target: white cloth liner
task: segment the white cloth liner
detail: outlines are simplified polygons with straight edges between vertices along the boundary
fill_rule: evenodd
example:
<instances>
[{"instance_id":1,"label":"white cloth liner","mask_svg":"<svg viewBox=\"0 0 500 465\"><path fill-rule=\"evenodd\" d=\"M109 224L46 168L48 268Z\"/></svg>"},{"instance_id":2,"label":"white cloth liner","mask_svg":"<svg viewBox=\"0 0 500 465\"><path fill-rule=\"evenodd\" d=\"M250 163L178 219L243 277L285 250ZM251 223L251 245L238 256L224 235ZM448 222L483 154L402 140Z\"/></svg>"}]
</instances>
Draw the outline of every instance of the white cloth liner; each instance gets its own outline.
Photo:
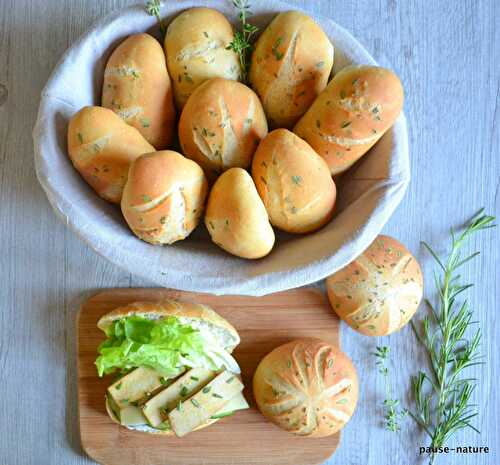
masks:
<instances>
[{"instance_id":1,"label":"white cloth liner","mask_svg":"<svg viewBox=\"0 0 500 465\"><path fill-rule=\"evenodd\" d=\"M410 179L406 119L402 114L394 126L361 161L356 164L337 184L339 192L336 217L326 226L311 235L297 236L277 232L277 244L269 256L256 261L243 260L225 253L210 241L203 224L187 239L171 246L152 246L136 238L129 230L118 207L99 198L74 169L67 155L66 137L68 120L84 105L99 105L104 66L110 53L127 35L146 31L160 37L155 18L148 15L142 3L113 13L96 23L64 54L43 90L37 121L33 133L37 176L55 212L73 231L97 252L118 266L150 280L163 287L219 294L263 295L312 283L324 278L347 264L358 255L375 239L402 199ZM314 17L330 38L335 48L334 72L351 63L375 64L375 60L348 32L327 18ZM229 0L198 1L182 0L163 4L162 15L169 21L181 11L192 6L211 6L222 12L236 25L237 17ZM272 0L252 0L252 9L255 13L251 21L262 29L277 12L289 10L288 5Z\"/></svg>"}]
</instances>

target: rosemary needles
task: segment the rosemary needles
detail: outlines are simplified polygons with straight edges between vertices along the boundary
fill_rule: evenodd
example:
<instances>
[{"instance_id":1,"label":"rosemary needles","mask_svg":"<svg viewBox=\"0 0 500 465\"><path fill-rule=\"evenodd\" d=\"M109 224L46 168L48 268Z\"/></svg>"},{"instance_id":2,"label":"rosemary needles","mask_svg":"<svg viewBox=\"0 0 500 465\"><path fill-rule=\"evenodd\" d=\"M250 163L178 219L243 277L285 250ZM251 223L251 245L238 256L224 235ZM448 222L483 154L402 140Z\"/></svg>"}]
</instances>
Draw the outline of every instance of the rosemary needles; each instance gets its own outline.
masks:
<instances>
[{"instance_id":1,"label":"rosemary needles","mask_svg":"<svg viewBox=\"0 0 500 465\"><path fill-rule=\"evenodd\" d=\"M423 428L430 440L430 464L433 464L436 456L435 451L444 445L453 434L462 429L469 428L478 432L472 422L478 414L476 406L471 403L471 398L477 383L476 379L465 377L464 370L483 363L479 351L481 339L481 330L473 319L473 311L467 301L458 302L458 297L473 284L462 284L459 269L479 254L479 251L462 258L462 250L473 234L494 226L495 217L484 215L482 209L470 222L460 235L451 232L451 248L446 258L442 258L426 243L422 243L436 261L437 269L434 276L438 302L434 305L427 301L431 314L423 318L419 329L412 323L413 328L418 339L425 349L430 361L430 372L419 371L412 379L415 408L407 413ZM472 327L477 328L471 335Z\"/></svg>"}]
</instances>

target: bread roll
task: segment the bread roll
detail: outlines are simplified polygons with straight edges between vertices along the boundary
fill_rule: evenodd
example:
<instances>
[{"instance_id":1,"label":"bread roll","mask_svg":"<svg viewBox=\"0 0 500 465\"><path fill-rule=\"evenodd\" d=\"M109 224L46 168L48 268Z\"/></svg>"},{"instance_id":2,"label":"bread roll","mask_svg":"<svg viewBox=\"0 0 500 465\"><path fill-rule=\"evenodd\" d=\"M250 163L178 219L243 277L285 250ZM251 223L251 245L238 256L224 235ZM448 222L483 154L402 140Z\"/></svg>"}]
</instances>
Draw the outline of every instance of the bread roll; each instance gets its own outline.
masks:
<instances>
[{"instance_id":1,"label":"bread roll","mask_svg":"<svg viewBox=\"0 0 500 465\"><path fill-rule=\"evenodd\" d=\"M114 203L120 203L130 163L144 153L154 151L154 147L148 143L136 129L128 125L111 110L100 107L93 107L89 106L83 108L73 116L69 123L67 140L69 156L76 169L95 191L103 198Z\"/></svg>"},{"instance_id":2,"label":"bread roll","mask_svg":"<svg viewBox=\"0 0 500 465\"><path fill-rule=\"evenodd\" d=\"M268 215L255 187L252 177L242 168L232 168L221 175L217 180L211 190L208 201L205 219L205 223L213 241L222 248L228 252L239 257L251 259L260 258L268 254L274 245L275 238L273 230L269 222Z\"/></svg>"},{"instance_id":3,"label":"bread roll","mask_svg":"<svg viewBox=\"0 0 500 465\"><path fill-rule=\"evenodd\" d=\"M215 177L221 172L232 167L249 168L253 155L261 139L267 135L267 123L262 106L256 94L246 86L238 82L220 78L214 78L205 82L196 89L188 100L182 112L179 124L179 138L183 153L200 164L209 177Z\"/></svg>"},{"instance_id":4,"label":"bread roll","mask_svg":"<svg viewBox=\"0 0 500 465\"><path fill-rule=\"evenodd\" d=\"M327 161L332 175L336 175L345 171L368 151L394 123L403 108L403 89L399 78L390 70L374 66L349 66L337 73L327 87L318 97L294 128L294 132L309 143L315 151Z\"/></svg>"},{"instance_id":5,"label":"bread roll","mask_svg":"<svg viewBox=\"0 0 500 465\"><path fill-rule=\"evenodd\" d=\"M422 298L423 290L423 278L419 264L409 251L400 243L391 237L380 235L368 248L365 252L344 268L327 278L326 285L330 302L337 315L358 332L371 336L383 336L399 330L411 319L418 307Z\"/></svg>"},{"instance_id":6,"label":"bread roll","mask_svg":"<svg viewBox=\"0 0 500 465\"><path fill-rule=\"evenodd\" d=\"M170 299L164 299L156 302L136 302L119 307L107 313L100 318L97 324L98 328L105 333L111 326L116 321L126 317L134 316L140 316L149 319L164 319L172 316L177 318L184 324L188 324L197 329L204 327L210 331L218 341L220 345L230 352L240 343L240 338L236 329L225 319L217 313L208 305L185 301Z\"/></svg>"},{"instance_id":7,"label":"bread roll","mask_svg":"<svg viewBox=\"0 0 500 465\"><path fill-rule=\"evenodd\" d=\"M117 47L109 58L105 70L102 97L102 106L113 110L126 122L137 129L151 145L158 149L164 149L172 142L175 126L175 111L172 88L166 65L165 55L159 42L150 35L143 33L130 36Z\"/></svg>"},{"instance_id":8,"label":"bread roll","mask_svg":"<svg viewBox=\"0 0 500 465\"><path fill-rule=\"evenodd\" d=\"M232 325L207 305L170 299L166 299L156 302L137 302L117 308L101 317L96 325L105 333L115 321L135 315L150 319L163 319L173 316L177 318L184 324L188 324L195 329L202 329L211 333L221 346L231 353L240 342L240 336ZM174 436L174 432L170 429L162 430L145 425L130 425L124 426L130 430L165 436ZM122 426L110 406L106 397L106 410L111 419L116 423ZM219 420L211 419L194 430L202 429Z\"/></svg>"},{"instance_id":9,"label":"bread roll","mask_svg":"<svg viewBox=\"0 0 500 465\"><path fill-rule=\"evenodd\" d=\"M351 417L356 407L358 396L358 381L356 371L351 361L340 349L320 340L312 338L303 338L280 346L265 356L259 364L253 378L253 390L257 405L262 414L281 428L294 434L311 437L322 437L332 435L344 427Z\"/></svg>"},{"instance_id":10,"label":"bread roll","mask_svg":"<svg viewBox=\"0 0 500 465\"><path fill-rule=\"evenodd\" d=\"M285 231L293 233L306 233L318 229L330 220L333 214L336 197L336 188L325 162L307 143L286 129L278 129L271 132L260 144L255 154L252 166L252 176L269 215L272 224Z\"/></svg>"},{"instance_id":11,"label":"bread roll","mask_svg":"<svg viewBox=\"0 0 500 465\"><path fill-rule=\"evenodd\" d=\"M175 102L178 108L182 109L191 93L202 83L210 78L217 77L238 80L240 76L240 67L238 54L226 48L234 38L232 26L222 14L215 10L207 8L193 8L183 12L172 21L168 27L164 43L168 69L173 82Z\"/></svg>"},{"instance_id":12,"label":"bread roll","mask_svg":"<svg viewBox=\"0 0 500 465\"><path fill-rule=\"evenodd\" d=\"M317 96L326 87L333 63L334 49L328 38L321 28L308 16L295 10L278 14L261 35L256 43L252 58L249 76L250 82L260 97L271 127L275 128L280 127L291 128L311 105Z\"/></svg>"},{"instance_id":13,"label":"bread roll","mask_svg":"<svg viewBox=\"0 0 500 465\"><path fill-rule=\"evenodd\" d=\"M169 244L186 238L196 227L201 217L208 188L207 182L203 172L199 165L176 152L167 150L146 154L138 159L131 165L128 180L124 189L121 207L124 216L131 230L141 239L152 244Z\"/></svg>"}]
</instances>

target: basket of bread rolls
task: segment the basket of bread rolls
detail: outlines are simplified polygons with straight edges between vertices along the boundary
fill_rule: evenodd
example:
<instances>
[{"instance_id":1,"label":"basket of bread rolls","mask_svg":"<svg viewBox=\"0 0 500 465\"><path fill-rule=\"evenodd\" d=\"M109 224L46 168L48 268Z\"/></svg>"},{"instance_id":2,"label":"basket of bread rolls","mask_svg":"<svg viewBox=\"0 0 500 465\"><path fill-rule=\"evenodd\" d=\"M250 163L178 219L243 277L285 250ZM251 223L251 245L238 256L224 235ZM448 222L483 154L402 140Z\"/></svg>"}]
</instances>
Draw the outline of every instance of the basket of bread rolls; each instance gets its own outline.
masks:
<instances>
[{"instance_id":1,"label":"basket of bread rolls","mask_svg":"<svg viewBox=\"0 0 500 465\"><path fill-rule=\"evenodd\" d=\"M100 20L65 53L43 91L34 137L38 178L57 214L80 238L113 263L165 287L220 294L261 295L315 282L345 267L372 243L403 197L409 178L406 122L402 111L405 93L396 72L378 65L358 41L330 19L315 17L279 2L255 0L243 16L231 1L215 0L208 6L185 0L166 3L152 16L144 4L120 10Z\"/></svg>"}]
</instances>

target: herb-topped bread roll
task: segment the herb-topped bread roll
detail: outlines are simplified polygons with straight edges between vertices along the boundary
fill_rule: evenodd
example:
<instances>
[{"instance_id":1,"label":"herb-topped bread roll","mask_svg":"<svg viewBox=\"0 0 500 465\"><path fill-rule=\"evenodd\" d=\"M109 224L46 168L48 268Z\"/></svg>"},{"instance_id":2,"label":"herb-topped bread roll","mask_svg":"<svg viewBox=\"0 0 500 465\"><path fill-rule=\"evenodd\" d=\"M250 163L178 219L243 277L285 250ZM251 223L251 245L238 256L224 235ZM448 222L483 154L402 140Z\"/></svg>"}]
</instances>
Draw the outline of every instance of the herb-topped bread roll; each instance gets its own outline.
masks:
<instances>
[{"instance_id":1,"label":"herb-topped bread roll","mask_svg":"<svg viewBox=\"0 0 500 465\"><path fill-rule=\"evenodd\" d=\"M419 264L409 251L400 243L391 237L380 235L361 255L344 268L327 278L326 285L330 302L337 315L358 332L372 336L381 336L389 334L402 328L409 321L416 311L421 301L423 292L423 278Z\"/></svg>"},{"instance_id":2,"label":"herb-topped bread roll","mask_svg":"<svg viewBox=\"0 0 500 465\"><path fill-rule=\"evenodd\" d=\"M315 151L327 161L332 175L336 175L345 171L368 151L394 123L402 110L404 97L402 85L398 77L390 70L374 66L349 66L337 73L327 87L318 97L294 128L294 132L309 143Z\"/></svg>"},{"instance_id":3,"label":"herb-topped bread roll","mask_svg":"<svg viewBox=\"0 0 500 465\"><path fill-rule=\"evenodd\" d=\"M298 435L310 437L323 437L331 435L343 428L354 412L358 397L358 381L356 371L351 361L340 349L318 339L304 338L280 346L265 356L259 364L253 378L253 389L258 408L264 416L284 430Z\"/></svg>"},{"instance_id":4,"label":"herb-topped bread roll","mask_svg":"<svg viewBox=\"0 0 500 465\"><path fill-rule=\"evenodd\" d=\"M180 110L192 93L202 82L214 77L221 77L234 80L238 80L240 76L240 67L238 54L226 48L234 38L232 26L222 14L215 10L207 8L193 8L183 12L172 21L167 29L164 45L167 58L168 69L173 82L175 102Z\"/></svg>"},{"instance_id":5,"label":"herb-topped bread roll","mask_svg":"<svg viewBox=\"0 0 500 465\"><path fill-rule=\"evenodd\" d=\"M255 187L252 177L242 168L232 168L221 175L217 180L211 190L208 201L205 219L205 223L213 241L222 248L232 254L244 258L253 259L263 257L271 251L275 240L274 232L269 222L268 215Z\"/></svg>"},{"instance_id":6,"label":"herb-topped bread roll","mask_svg":"<svg viewBox=\"0 0 500 465\"><path fill-rule=\"evenodd\" d=\"M76 169L93 189L103 198L114 203L120 203L130 164L143 153L154 151L154 149L134 127L128 125L117 115L112 111L106 108L89 106L82 109L72 117L69 123L67 140L69 156Z\"/></svg>"},{"instance_id":7,"label":"herb-topped bread roll","mask_svg":"<svg viewBox=\"0 0 500 465\"><path fill-rule=\"evenodd\" d=\"M131 230L141 239L152 244L169 244L185 238L192 232L197 225L202 215L208 188L207 182L202 169L194 162L173 151L168 150L145 154L131 165L128 179L124 189L121 207L124 216Z\"/></svg>"},{"instance_id":8,"label":"herb-topped bread roll","mask_svg":"<svg viewBox=\"0 0 500 465\"><path fill-rule=\"evenodd\" d=\"M285 127L290 129L307 110L326 86L333 65L334 49L325 33L311 18L299 12L291 11L277 15L257 40L253 54L249 77L252 86L261 98L271 127Z\"/></svg>"},{"instance_id":9,"label":"herb-topped bread roll","mask_svg":"<svg viewBox=\"0 0 500 465\"><path fill-rule=\"evenodd\" d=\"M126 122L137 129L156 149L165 149L171 142L174 134L175 124L175 111L172 88L166 65L165 55L159 42L151 36L143 33L130 36L117 47L109 58L105 70L102 97L102 106L113 110Z\"/></svg>"},{"instance_id":10,"label":"herb-topped bread roll","mask_svg":"<svg viewBox=\"0 0 500 465\"><path fill-rule=\"evenodd\" d=\"M332 218L336 197L336 188L325 162L307 143L286 129L275 129L260 144L255 154L252 164L252 175L258 191L268 212L272 224L285 231L293 233L305 233L314 231L324 225Z\"/></svg>"},{"instance_id":11,"label":"herb-topped bread roll","mask_svg":"<svg viewBox=\"0 0 500 465\"><path fill-rule=\"evenodd\" d=\"M221 172L232 167L249 168L253 155L261 139L267 135L267 122L262 106L256 94L249 88L238 82L220 78L214 78L201 84L193 93L186 104L182 112L179 124L179 139L184 154L197 162L202 166L209 177L215 177Z\"/></svg>"}]
</instances>

